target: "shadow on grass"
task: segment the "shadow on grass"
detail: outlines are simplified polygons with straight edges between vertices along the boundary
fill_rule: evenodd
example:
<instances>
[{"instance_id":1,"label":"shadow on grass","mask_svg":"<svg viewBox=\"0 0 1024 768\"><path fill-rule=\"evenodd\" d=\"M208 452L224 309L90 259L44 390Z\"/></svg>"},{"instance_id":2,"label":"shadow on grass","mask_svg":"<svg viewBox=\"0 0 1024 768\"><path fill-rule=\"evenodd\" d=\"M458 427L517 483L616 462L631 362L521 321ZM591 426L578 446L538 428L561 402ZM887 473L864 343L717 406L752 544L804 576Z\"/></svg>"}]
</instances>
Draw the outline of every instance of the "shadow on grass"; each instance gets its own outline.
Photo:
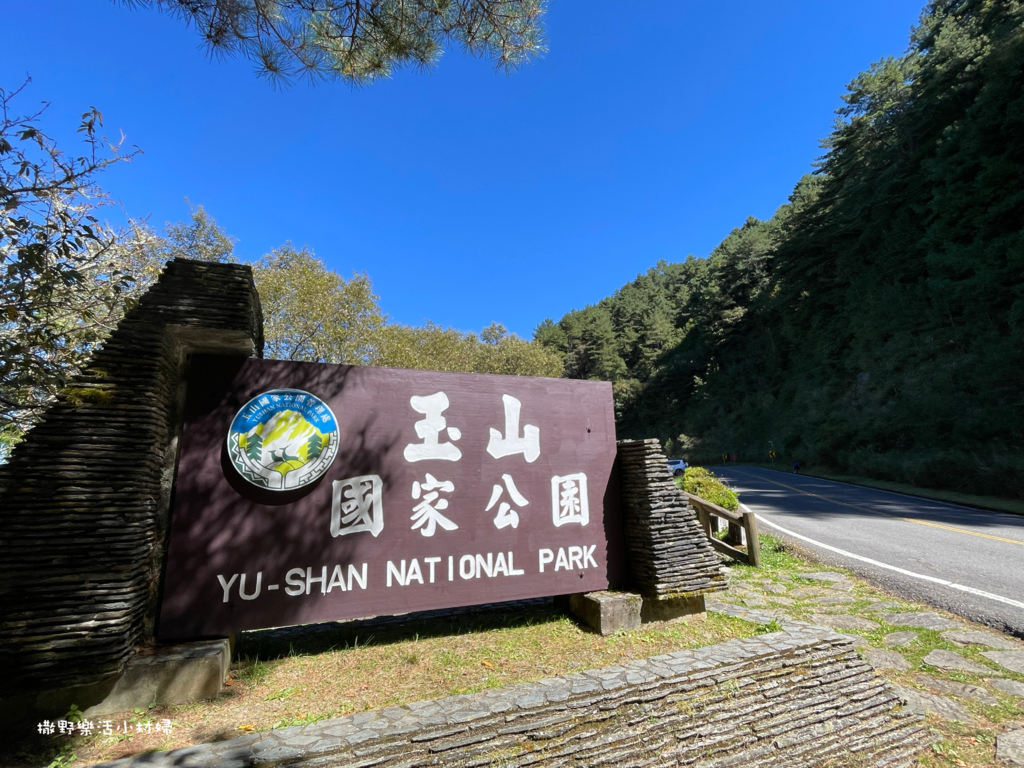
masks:
<instances>
[{"instance_id":1,"label":"shadow on grass","mask_svg":"<svg viewBox=\"0 0 1024 768\"><path fill-rule=\"evenodd\" d=\"M314 655L339 649L399 643L417 638L421 639L483 632L534 625L564 619L568 614L555 606L555 598L547 598L420 612L401 615L303 625L283 628L256 630L239 633L236 640L235 655L238 660L246 662L265 661L298 655Z\"/></svg>"}]
</instances>

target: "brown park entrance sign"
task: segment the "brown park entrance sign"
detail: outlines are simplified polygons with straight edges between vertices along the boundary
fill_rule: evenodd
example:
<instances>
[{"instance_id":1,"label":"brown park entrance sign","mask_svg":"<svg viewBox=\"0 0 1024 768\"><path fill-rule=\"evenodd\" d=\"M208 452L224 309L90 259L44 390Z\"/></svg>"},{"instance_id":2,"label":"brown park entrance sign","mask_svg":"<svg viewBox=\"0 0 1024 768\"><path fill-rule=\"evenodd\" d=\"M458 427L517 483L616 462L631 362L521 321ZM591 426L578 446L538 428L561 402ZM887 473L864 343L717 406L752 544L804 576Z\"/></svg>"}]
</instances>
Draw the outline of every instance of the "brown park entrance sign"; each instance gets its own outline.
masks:
<instances>
[{"instance_id":1,"label":"brown park entrance sign","mask_svg":"<svg viewBox=\"0 0 1024 768\"><path fill-rule=\"evenodd\" d=\"M612 473L616 452L611 384L596 382L344 366L197 355L192 362L175 488L158 632L162 640L219 635L239 630L400 613L605 589L621 579L624 556L617 493Z\"/></svg>"}]
</instances>

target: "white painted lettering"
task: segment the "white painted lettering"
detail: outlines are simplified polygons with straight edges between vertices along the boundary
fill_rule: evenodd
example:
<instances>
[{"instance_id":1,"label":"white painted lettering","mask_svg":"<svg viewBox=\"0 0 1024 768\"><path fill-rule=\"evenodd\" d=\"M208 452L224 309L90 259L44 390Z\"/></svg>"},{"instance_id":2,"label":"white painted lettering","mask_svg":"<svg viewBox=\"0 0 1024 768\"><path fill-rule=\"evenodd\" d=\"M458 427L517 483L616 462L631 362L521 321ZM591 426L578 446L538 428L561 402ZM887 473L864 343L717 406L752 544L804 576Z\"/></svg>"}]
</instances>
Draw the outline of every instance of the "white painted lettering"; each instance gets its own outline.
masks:
<instances>
[{"instance_id":1,"label":"white painted lettering","mask_svg":"<svg viewBox=\"0 0 1024 768\"><path fill-rule=\"evenodd\" d=\"M522 569L515 569L514 565L513 552L509 550L508 555L508 559L509 575L514 576L520 575L524 575L525 571Z\"/></svg>"},{"instance_id":2,"label":"white painted lettering","mask_svg":"<svg viewBox=\"0 0 1024 768\"><path fill-rule=\"evenodd\" d=\"M225 581L223 575L218 574L217 578L224 591L223 600L224 603L229 602L229 597L230 589L238 577L238 574L234 574L229 581Z\"/></svg>"},{"instance_id":3,"label":"white painted lettering","mask_svg":"<svg viewBox=\"0 0 1024 768\"><path fill-rule=\"evenodd\" d=\"M305 593L305 582L304 584L305 570L298 568L293 568L288 571L286 575L286 585L285 592L290 596L297 596Z\"/></svg>"},{"instance_id":4,"label":"white painted lettering","mask_svg":"<svg viewBox=\"0 0 1024 768\"><path fill-rule=\"evenodd\" d=\"M539 571L543 574L545 565L554 561L554 553L551 549L541 548L539 551Z\"/></svg>"},{"instance_id":5,"label":"white painted lettering","mask_svg":"<svg viewBox=\"0 0 1024 768\"><path fill-rule=\"evenodd\" d=\"M409 405L416 411L426 417L414 423L414 427L417 434L424 442L405 445L403 454L407 462L416 462L424 460L437 460L458 461L462 455L461 451L450 442L439 443L439 435L447 429L449 439L456 441L462 437L459 429L447 426L446 418L442 414L449 406L449 401L444 391L427 396L411 396Z\"/></svg>"},{"instance_id":6,"label":"white painted lettering","mask_svg":"<svg viewBox=\"0 0 1024 768\"><path fill-rule=\"evenodd\" d=\"M400 563L400 570L394 566L393 562L389 560L387 563L386 586L391 588L392 584L392 575L400 586L404 586L406 582L406 560L402 559Z\"/></svg>"},{"instance_id":7,"label":"white painted lettering","mask_svg":"<svg viewBox=\"0 0 1024 768\"><path fill-rule=\"evenodd\" d=\"M509 575L504 553L498 553L494 566L493 573L495 577L500 574L505 576Z\"/></svg>"},{"instance_id":8,"label":"white painted lettering","mask_svg":"<svg viewBox=\"0 0 1024 768\"><path fill-rule=\"evenodd\" d=\"M355 565L349 563L348 570L348 590L352 592L354 580L358 584L360 588L365 590L367 587L367 564L363 563L360 570L356 569Z\"/></svg>"},{"instance_id":9,"label":"white painted lettering","mask_svg":"<svg viewBox=\"0 0 1024 768\"><path fill-rule=\"evenodd\" d=\"M558 549L556 554L552 549L539 549L539 568L542 574L545 569L545 565L554 562L554 571L565 570L583 570L589 567L598 567L594 554L597 544L588 546L572 546ZM512 553L509 552L510 573L514 573L511 569L511 562Z\"/></svg>"},{"instance_id":10,"label":"white painted lettering","mask_svg":"<svg viewBox=\"0 0 1024 768\"><path fill-rule=\"evenodd\" d=\"M449 554L448 561L448 579L450 582L454 580L454 557Z\"/></svg>"},{"instance_id":11,"label":"white painted lettering","mask_svg":"<svg viewBox=\"0 0 1024 768\"><path fill-rule=\"evenodd\" d=\"M320 582L321 594L326 594L327 570L327 566L326 565L322 567L322 572L320 577L312 577L312 568L310 567L306 569L306 577L305 592L307 595L312 593L311 586L313 582Z\"/></svg>"},{"instance_id":12,"label":"white painted lettering","mask_svg":"<svg viewBox=\"0 0 1024 768\"><path fill-rule=\"evenodd\" d=\"M435 583L435 567L437 563L441 561L441 557L427 557L423 560L429 565L429 583Z\"/></svg>"},{"instance_id":13,"label":"white painted lettering","mask_svg":"<svg viewBox=\"0 0 1024 768\"><path fill-rule=\"evenodd\" d=\"M415 557L411 562L406 577L405 585L407 585L415 579L422 585L424 583L420 566L417 559Z\"/></svg>"},{"instance_id":14,"label":"white painted lettering","mask_svg":"<svg viewBox=\"0 0 1024 768\"><path fill-rule=\"evenodd\" d=\"M382 499L383 483L379 475L364 475L333 482L331 533L334 538L360 532L370 532L375 539L382 531L384 523Z\"/></svg>"},{"instance_id":15,"label":"white painted lettering","mask_svg":"<svg viewBox=\"0 0 1024 768\"><path fill-rule=\"evenodd\" d=\"M257 572L255 592L249 596L245 592L246 574L241 574L241 579L239 585L239 596L244 600L252 600L259 596L261 589L261 580L262 572Z\"/></svg>"},{"instance_id":16,"label":"white painted lettering","mask_svg":"<svg viewBox=\"0 0 1024 768\"><path fill-rule=\"evenodd\" d=\"M569 566L565 551L563 548L559 548L558 551L554 569L556 572L561 569L569 570Z\"/></svg>"},{"instance_id":17,"label":"white painted lettering","mask_svg":"<svg viewBox=\"0 0 1024 768\"><path fill-rule=\"evenodd\" d=\"M583 569L583 548L578 546L570 546L568 550L568 560L570 569L576 568Z\"/></svg>"},{"instance_id":18,"label":"white painted lettering","mask_svg":"<svg viewBox=\"0 0 1024 768\"><path fill-rule=\"evenodd\" d=\"M331 578L326 590L329 594L335 587L339 587L343 592L347 590L344 579L344 575L340 565L335 565L332 573Z\"/></svg>"},{"instance_id":19,"label":"white painted lettering","mask_svg":"<svg viewBox=\"0 0 1024 768\"><path fill-rule=\"evenodd\" d=\"M528 463L532 463L540 456L539 433L539 428L533 425L525 425L523 429L523 435L519 436L519 430L521 407L521 401L505 393L502 397L504 409L505 435L493 428L489 428L489 442L486 450L493 457L497 459L516 454L522 454Z\"/></svg>"},{"instance_id":20,"label":"white painted lettering","mask_svg":"<svg viewBox=\"0 0 1024 768\"><path fill-rule=\"evenodd\" d=\"M575 523L585 526L589 524L589 507L587 485L587 476L583 473L575 473L564 476L555 476L551 478L552 502L552 521L555 527L560 527L566 524Z\"/></svg>"},{"instance_id":21,"label":"white painted lettering","mask_svg":"<svg viewBox=\"0 0 1024 768\"><path fill-rule=\"evenodd\" d=\"M480 578L482 573L489 577L493 577L493 553L487 553L487 557L485 561L483 555L477 554L475 558L476 562L476 577Z\"/></svg>"},{"instance_id":22,"label":"white painted lettering","mask_svg":"<svg viewBox=\"0 0 1024 768\"><path fill-rule=\"evenodd\" d=\"M474 555L465 555L460 558L459 567L459 575L465 580L471 579L476 577L476 563Z\"/></svg>"}]
</instances>

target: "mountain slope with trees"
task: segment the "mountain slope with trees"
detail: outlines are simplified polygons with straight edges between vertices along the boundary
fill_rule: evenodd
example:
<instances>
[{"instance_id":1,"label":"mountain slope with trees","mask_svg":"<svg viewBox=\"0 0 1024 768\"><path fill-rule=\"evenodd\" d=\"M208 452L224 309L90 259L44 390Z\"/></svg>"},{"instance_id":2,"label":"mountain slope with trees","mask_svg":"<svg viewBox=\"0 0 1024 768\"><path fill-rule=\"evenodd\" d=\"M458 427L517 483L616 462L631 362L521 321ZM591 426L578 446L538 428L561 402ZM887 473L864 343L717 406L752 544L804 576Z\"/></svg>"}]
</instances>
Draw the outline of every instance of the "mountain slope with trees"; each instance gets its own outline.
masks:
<instances>
[{"instance_id":1,"label":"mountain slope with trees","mask_svg":"<svg viewBox=\"0 0 1024 768\"><path fill-rule=\"evenodd\" d=\"M772 445L783 459L833 470L933 487L1024 497L1024 126L1024 4L1017 1L937 0L926 7L906 55L877 62L850 84L819 170L799 182L789 202L767 221L748 219L704 259L658 265L601 302L537 327L534 338L563 353L566 376L614 381L621 436L661 436L670 452L705 461L735 451L741 460L766 461Z\"/></svg>"}]
</instances>

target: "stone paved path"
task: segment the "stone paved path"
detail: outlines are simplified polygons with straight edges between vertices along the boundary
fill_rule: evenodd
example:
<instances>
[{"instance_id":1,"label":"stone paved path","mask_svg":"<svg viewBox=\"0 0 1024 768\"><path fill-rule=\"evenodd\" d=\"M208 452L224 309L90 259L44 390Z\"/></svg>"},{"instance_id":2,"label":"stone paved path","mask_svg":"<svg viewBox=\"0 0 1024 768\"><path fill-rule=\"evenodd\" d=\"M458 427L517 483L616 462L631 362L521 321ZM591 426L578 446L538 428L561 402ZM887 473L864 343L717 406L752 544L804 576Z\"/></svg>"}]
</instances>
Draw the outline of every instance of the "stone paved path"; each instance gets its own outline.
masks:
<instances>
[{"instance_id":1,"label":"stone paved path","mask_svg":"<svg viewBox=\"0 0 1024 768\"><path fill-rule=\"evenodd\" d=\"M990 693L983 686L938 678L925 674L918 674L911 676L915 683L932 690L951 694L959 698L972 700L990 706L996 706L999 702L998 698Z\"/></svg>"},{"instance_id":2,"label":"stone paved path","mask_svg":"<svg viewBox=\"0 0 1024 768\"><path fill-rule=\"evenodd\" d=\"M1024 723L1019 723L1017 728L1004 732L997 737L996 750L996 758L1009 766L1024 766Z\"/></svg>"},{"instance_id":3,"label":"stone paved path","mask_svg":"<svg viewBox=\"0 0 1024 768\"><path fill-rule=\"evenodd\" d=\"M946 619L933 612L910 612L906 613L881 613L879 617L894 626L904 626L935 630L954 629L964 627L961 623Z\"/></svg>"},{"instance_id":4,"label":"stone paved path","mask_svg":"<svg viewBox=\"0 0 1024 768\"><path fill-rule=\"evenodd\" d=\"M918 639L918 633L911 631L899 631L885 635L884 640L887 646L898 647L906 646Z\"/></svg>"},{"instance_id":5,"label":"stone paved path","mask_svg":"<svg viewBox=\"0 0 1024 768\"><path fill-rule=\"evenodd\" d=\"M963 723L970 723L974 719L962 705L951 699L906 686L894 686L897 692L913 709L926 714L934 714L946 720L951 720Z\"/></svg>"},{"instance_id":6,"label":"stone paved path","mask_svg":"<svg viewBox=\"0 0 1024 768\"><path fill-rule=\"evenodd\" d=\"M852 616L848 614L820 614L816 613L811 615L811 622L821 626L825 626L837 629L852 630L863 630L870 631L878 629L878 624L868 619L857 616Z\"/></svg>"},{"instance_id":7,"label":"stone paved path","mask_svg":"<svg viewBox=\"0 0 1024 768\"><path fill-rule=\"evenodd\" d=\"M941 649L937 649L929 652L923 659L923 663L944 670L959 671L983 675L989 673L989 669L981 664L974 662L955 652Z\"/></svg>"},{"instance_id":8,"label":"stone paved path","mask_svg":"<svg viewBox=\"0 0 1024 768\"><path fill-rule=\"evenodd\" d=\"M838 595L836 596L829 596L821 597L817 602L820 604L828 605L845 604L850 604L856 602L854 598L848 595Z\"/></svg>"},{"instance_id":9,"label":"stone paved path","mask_svg":"<svg viewBox=\"0 0 1024 768\"><path fill-rule=\"evenodd\" d=\"M876 602L868 606L867 609L871 611L887 611L900 608L902 604L891 601L879 601L881 602Z\"/></svg>"},{"instance_id":10,"label":"stone paved path","mask_svg":"<svg viewBox=\"0 0 1024 768\"><path fill-rule=\"evenodd\" d=\"M997 678L985 681L994 687L1008 694L1024 699L1024 683L1013 680L1009 680Z\"/></svg>"},{"instance_id":11,"label":"stone paved path","mask_svg":"<svg viewBox=\"0 0 1024 768\"><path fill-rule=\"evenodd\" d=\"M864 657L871 665L877 669L892 669L900 671L909 671L911 668L909 663L900 653L891 650L872 648L868 648L863 653Z\"/></svg>"},{"instance_id":12,"label":"stone paved path","mask_svg":"<svg viewBox=\"0 0 1024 768\"><path fill-rule=\"evenodd\" d=\"M742 577L751 569L734 568L734 581L742 582L708 603L709 610L730 607L735 611L741 598L750 616L754 606L765 616L795 618L835 629L855 643L864 658L891 682L909 707L929 716L945 737L954 741L964 734L979 734L971 746L985 755L963 764L1016 766L1024 748L1024 736L1015 736L1003 722L1008 715L1024 722L1024 641L975 627L922 606L890 599L867 585L835 571L789 573L774 579L769 568L750 581ZM999 737L1003 763L996 763L995 741ZM989 732L983 744L980 734Z\"/></svg>"},{"instance_id":13,"label":"stone paved path","mask_svg":"<svg viewBox=\"0 0 1024 768\"><path fill-rule=\"evenodd\" d=\"M1015 651L992 651L982 652L981 655L999 665L1007 670L1020 674L1024 674L1024 650L1017 650Z\"/></svg>"},{"instance_id":14,"label":"stone paved path","mask_svg":"<svg viewBox=\"0 0 1024 768\"><path fill-rule=\"evenodd\" d=\"M840 636L846 639L854 645L854 647L859 648L869 646L869 641L865 638L859 635L853 635L840 633Z\"/></svg>"},{"instance_id":15,"label":"stone paved path","mask_svg":"<svg viewBox=\"0 0 1024 768\"><path fill-rule=\"evenodd\" d=\"M1014 642L1003 636L989 632L970 630L952 630L941 633L943 638L957 645L964 646L974 644L985 646L989 648L1005 650L1019 650L1019 643Z\"/></svg>"},{"instance_id":16,"label":"stone paved path","mask_svg":"<svg viewBox=\"0 0 1024 768\"><path fill-rule=\"evenodd\" d=\"M799 578L836 583L837 582L849 582L849 577L844 574L836 572L818 572L814 573L809 573L801 574Z\"/></svg>"}]
</instances>

